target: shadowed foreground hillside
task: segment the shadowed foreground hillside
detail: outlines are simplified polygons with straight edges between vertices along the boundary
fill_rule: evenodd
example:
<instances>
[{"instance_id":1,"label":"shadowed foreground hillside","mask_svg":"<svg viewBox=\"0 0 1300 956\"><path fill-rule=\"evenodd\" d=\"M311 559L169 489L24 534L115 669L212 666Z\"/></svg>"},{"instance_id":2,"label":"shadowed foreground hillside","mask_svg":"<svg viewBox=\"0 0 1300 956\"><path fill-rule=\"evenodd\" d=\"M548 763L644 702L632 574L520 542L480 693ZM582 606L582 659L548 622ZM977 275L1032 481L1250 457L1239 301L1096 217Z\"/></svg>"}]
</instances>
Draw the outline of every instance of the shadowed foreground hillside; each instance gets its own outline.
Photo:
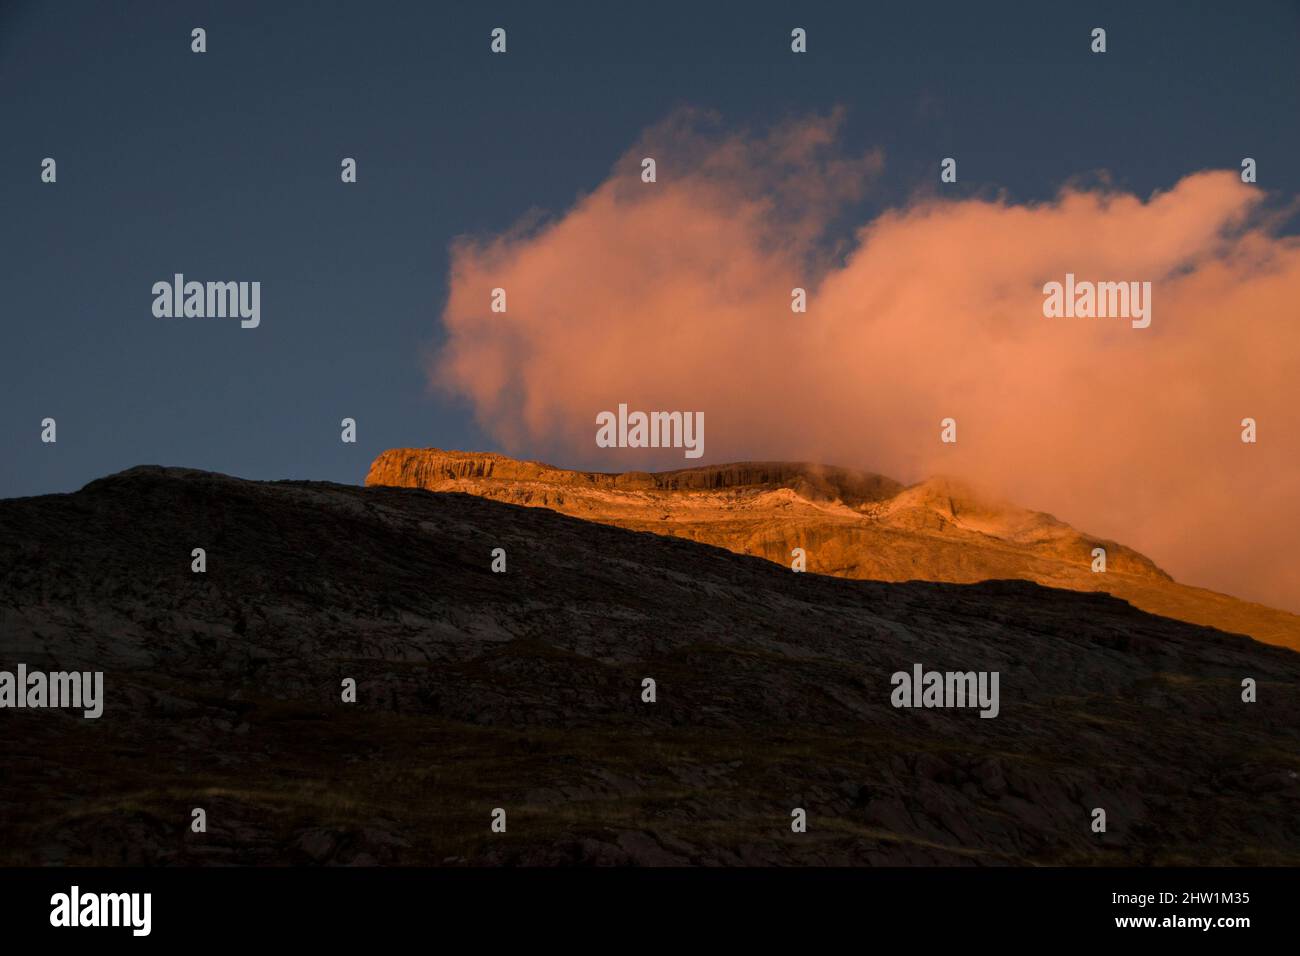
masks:
<instances>
[{"instance_id":1,"label":"shadowed foreground hillside","mask_svg":"<svg viewBox=\"0 0 1300 956\"><path fill-rule=\"evenodd\" d=\"M106 706L99 721L65 711L0 710L5 752L0 788L0 863L283 863L998 864L1300 864L1300 654L1148 614L1112 597L1015 582L889 584L793 573L769 562L677 538L639 533L467 495L296 482L254 483L183 469L136 468L67 495L0 501L0 667L105 670ZM976 710L891 708L890 674L919 662L929 669L999 671L1000 716L982 720ZM1241 678L1258 680L1259 703L1241 702ZM208 833L189 832L192 807L207 810ZM342 678L358 680L358 703L340 703ZM1090 832L1091 808L1107 810L1108 833ZM808 810L808 833L790 832L793 807ZM494 807L507 809L508 833L489 832ZM207 549L207 574L190 572L192 548ZM509 571L492 574L490 552L505 547ZM657 680L658 703L641 702L642 678Z\"/></svg>"}]
</instances>

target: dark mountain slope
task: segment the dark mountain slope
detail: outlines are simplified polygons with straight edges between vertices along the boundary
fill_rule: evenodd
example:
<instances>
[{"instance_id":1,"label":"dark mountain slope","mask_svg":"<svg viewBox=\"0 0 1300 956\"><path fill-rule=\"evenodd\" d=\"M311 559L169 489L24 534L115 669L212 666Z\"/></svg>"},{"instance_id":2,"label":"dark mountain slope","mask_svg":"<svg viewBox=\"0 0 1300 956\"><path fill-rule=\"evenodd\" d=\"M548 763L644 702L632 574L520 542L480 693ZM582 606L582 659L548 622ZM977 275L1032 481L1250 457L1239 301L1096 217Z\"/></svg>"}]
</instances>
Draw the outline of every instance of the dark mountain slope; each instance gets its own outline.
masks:
<instances>
[{"instance_id":1,"label":"dark mountain slope","mask_svg":"<svg viewBox=\"0 0 1300 956\"><path fill-rule=\"evenodd\" d=\"M1054 590L1024 582L886 584L795 574L771 563L680 539L628 531L467 495L296 482L256 483L182 469L139 468L92 483L76 494L0 501L0 667L105 670L105 716L91 721L69 711L0 710L0 863L350 863L1300 863L1300 654L1150 615L1106 595ZM928 669L1000 672L1000 716L982 720L975 709L901 710L890 706L890 675L920 662ZM1259 703L1241 702L1241 678L1259 681ZM1107 809L1108 833L1090 832L1092 807ZM808 810L808 833L789 831L793 807ZM357 679L358 703L340 702L342 678ZM191 808L206 809L208 832L190 833ZM494 807L507 809L508 833L489 832ZM507 549L508 573L489 571L494 547ZM206 548L207 574L191 573L191 549ZM658 703L641 702L642 678L657 680Z\"/></svg>"}]
</instances>

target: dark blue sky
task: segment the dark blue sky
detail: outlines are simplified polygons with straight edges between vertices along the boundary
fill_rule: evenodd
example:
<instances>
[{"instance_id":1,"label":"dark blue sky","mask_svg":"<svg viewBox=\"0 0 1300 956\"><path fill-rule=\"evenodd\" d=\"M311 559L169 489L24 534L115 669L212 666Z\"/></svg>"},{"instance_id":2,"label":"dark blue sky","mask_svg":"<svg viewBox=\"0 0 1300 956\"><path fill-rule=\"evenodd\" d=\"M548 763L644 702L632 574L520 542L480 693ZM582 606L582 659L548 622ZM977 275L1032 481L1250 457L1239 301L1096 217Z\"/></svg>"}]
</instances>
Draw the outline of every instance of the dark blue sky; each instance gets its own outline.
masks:
<instances>
[{"instance_id":1,"label":"dark blue sky","mask_svg":"<svg viewBox=\"0 0 1300 956\"><path fill-rule=\"evenodd\" d=\"M96 477L140 463L186 465L255 478L308 478L360 483L374 454L393 445L494 449L464 406L429 391L424 360L437 345L451 239L502 230L532 208L558 213L600 181L641 130L684 104L716 110L726 124L754 124L843 105L847 148L883 147L886 202L934 180L939 157L959 157L962 190L1047 199L1068 179L1107 169L1115 185L1146 195L1192 171L1258 159L1261 187L1289 196L1300 194L1300 7L1295 3L737 3L561 4L62 2L0 4L0 497L72 490ZM262 281L262 327L246 331L230 320L167 321L152 317L150 286L178 271L194 279ZM1094 57L1087 48L1092 26L1107 28L1109 53ZM499 25L510 31L506 56L489 53L489 31ZM806 57L788 52L793 25L810 32ZM359 183L339 183L343 156L359 159ZM358 444L339 442L339 420L358 419ZM209 53L190 53L190 29L207 29ZM58 444L41 444L40 421L58 419ZM58 184L40 183L40 161L58 160Z\"/></svg>"}]
</instances>

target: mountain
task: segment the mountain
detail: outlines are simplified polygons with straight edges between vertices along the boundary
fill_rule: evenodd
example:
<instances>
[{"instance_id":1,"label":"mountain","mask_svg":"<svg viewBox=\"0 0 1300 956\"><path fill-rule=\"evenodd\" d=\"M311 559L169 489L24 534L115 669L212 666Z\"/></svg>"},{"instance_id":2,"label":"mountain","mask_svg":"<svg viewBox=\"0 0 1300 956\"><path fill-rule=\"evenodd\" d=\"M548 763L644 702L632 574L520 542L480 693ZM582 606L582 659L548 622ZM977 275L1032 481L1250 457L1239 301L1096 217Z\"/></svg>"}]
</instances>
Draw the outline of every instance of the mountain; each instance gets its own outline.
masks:
<instances>
[{"instance_id":1,"label":"mountain","mask_svg":"<svg viewBox=\"0 0 1300 956\"><path fill-rule=\"evenodd\" d=\"M66 710L0 709L6 751L0 782L0 864L1300 864L1300 653L1145 613L1108 595L1045 588L1031 582L889 583L794 573L767 561L676 537L646 534L472 495L308 482L252 482L191 470L141 467L93 482L74 494L0 500L0 669L102 670L106 697L99 720ZM894 708L895 675L923 668L999 675L997 716L969 708ZM803 481L851 482L865 504L893 486L833 472ZM638 481L724 482L726 473ZM493 809L507 811L507 832L490 832ZM807 811L807 833L791 832L793 809ZM1256 681L1258 701L1242 702L1243 679ZM206 572L192 571L193 549L206 549ZM193 809L206 811L206 832L191 831ZM342 702L344 680L356 680L356 702ZM505 573L490 570L496 548L506 551ZM1106 811L1106 832L1092 831L1095 808ZM643 679L656 681L656 701L643 701Z\"/></svg>"},{"instance_id":2,"label":"mountain","mask_svg":"<svg viewBox=\"0 0 1300 956\"><path fill-rule=\"evenodd\" d=\"M954 479L939 477L908 487L880 475L806 463L750 462L655 473L602 474L567 470L493 454L421 449L394 449L381 454L370 467L366 484L462 492L516 504L544 507L589 520L696 540L790 566L794 547L806 550L807 570L847 578L892 581L922 580L967 583L997 579L1024 579L1052 587L1110 593L1152 613L1250 636L1261 641L1300 650L1300 616L1176 582L1147 557L1116 542L1081 532L1047 514L1026 510L981 493ZM1106 550L1106 573L1092 572L1094 547Z\"/></svg>"}]
</instances>

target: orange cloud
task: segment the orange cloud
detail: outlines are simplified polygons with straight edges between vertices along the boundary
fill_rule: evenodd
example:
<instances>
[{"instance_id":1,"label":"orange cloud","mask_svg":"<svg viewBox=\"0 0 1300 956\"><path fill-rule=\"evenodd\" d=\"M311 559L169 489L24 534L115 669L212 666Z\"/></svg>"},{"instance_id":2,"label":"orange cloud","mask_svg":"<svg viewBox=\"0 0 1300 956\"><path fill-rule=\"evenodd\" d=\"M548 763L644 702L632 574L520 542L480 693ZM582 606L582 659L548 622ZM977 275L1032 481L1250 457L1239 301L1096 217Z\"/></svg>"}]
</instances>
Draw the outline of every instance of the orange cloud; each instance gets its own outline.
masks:
<instances>
[{"instance_id":1,"label":"orange cloud","mask_svg":"<svg viewBox=\"0 0 1300 956\"><path fill-rule=\"evenodd\" d=\"M689 112L647 132L600 186L553 222L454 246L445 324L449 339L430 372L439 386L472 400L480 422L511 452L611 470L684 466L680 451L595 448L595 415L626 401L632 409L704 410L707 422L705 461L791 457L862 467L910 481L938 472L962 475L1093 533L1112 537L1145 551L1179 579L1300 611L1300 411L1300 240L1281 236L1262 208L1263 193L1231 172L1198 172L1146 200L1109 189L1065 188L1053 202L1023 205L1001 200L920 198L865 223L848 249L828 248L825 234L834 217L866 193L882 167L879 154L847 159L835 152L836 117L788 124L765 136L719 133L708 118ZM1124 319L1043 317L1043 285L1069 274L1092 281L1151 281L1151 327L1136 330ZM958 443L940 444L940 419L958 420ZM640 182L641 157L657 158L658 183ZM809 290L807 314L790 312L792 287ZM488 310L493 287L508 290L508 313ZM1258 443L1241 443L1241 419L1258 421Z\"/></svg>"}]
</instances>

